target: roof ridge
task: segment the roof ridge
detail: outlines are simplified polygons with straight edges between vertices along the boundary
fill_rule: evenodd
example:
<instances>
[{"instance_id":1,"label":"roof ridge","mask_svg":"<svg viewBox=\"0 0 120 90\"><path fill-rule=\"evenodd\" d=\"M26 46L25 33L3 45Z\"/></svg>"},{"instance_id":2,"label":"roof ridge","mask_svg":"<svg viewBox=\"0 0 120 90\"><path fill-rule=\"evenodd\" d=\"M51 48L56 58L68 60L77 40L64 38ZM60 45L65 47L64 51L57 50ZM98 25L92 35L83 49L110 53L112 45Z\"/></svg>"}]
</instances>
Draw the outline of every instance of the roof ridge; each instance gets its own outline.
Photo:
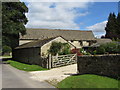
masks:
<instances>
[{"instance_id":1,"label":"roof ridge","mask_svg":"<svg viewBox=\"0 0 120 90\"><path fill-rule=\"evenodd\" d=\"M55 32L55 30L68 31L73 31L86 32L92 32L92 30L86 30L88 31L84 30L74 30L62 29L51 29L39 28L27 28L27 30L54 30Z\"/></svg>"}]
</instances>

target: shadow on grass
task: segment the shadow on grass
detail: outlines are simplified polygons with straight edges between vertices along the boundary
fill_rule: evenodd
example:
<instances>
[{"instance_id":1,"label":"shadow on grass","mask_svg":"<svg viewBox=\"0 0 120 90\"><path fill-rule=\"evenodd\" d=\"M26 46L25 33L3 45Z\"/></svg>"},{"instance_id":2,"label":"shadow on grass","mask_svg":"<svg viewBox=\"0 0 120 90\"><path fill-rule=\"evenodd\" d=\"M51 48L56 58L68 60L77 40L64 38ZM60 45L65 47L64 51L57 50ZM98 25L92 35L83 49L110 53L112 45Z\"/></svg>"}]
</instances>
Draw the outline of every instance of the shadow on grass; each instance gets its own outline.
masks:
<instances>
[{"instance_id":1,"label":"shadow on grass","mask_svg":"<svg viewBox=\"0 0 120 90\"><path fill-rule=\"evenodd\" d=\"M74 73L76 74L70 73L64 73L64 75L76 76L80 74Z\"/></svg>"}]
</instances>

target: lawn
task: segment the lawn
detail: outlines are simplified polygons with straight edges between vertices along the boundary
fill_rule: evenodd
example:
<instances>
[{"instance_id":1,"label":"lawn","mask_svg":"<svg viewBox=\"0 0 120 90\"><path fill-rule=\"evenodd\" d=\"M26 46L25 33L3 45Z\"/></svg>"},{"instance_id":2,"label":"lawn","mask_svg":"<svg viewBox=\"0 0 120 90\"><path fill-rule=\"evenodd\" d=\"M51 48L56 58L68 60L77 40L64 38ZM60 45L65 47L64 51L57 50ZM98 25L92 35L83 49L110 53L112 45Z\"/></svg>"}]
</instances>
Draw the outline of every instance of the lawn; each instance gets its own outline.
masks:
<instances>
[{"instance_id":1,"label":"lawn","mask_svg":"<svg viewBox=\"0 0 120 90\"><path fill-rule=\"evenodd\" d=\"M40 66L36 65L32 65L21 63L16 61L8 60L7 63L8 63L12 66L20 70L29 71L36 71L49 70L45 68L43 68Z\"/></svg>"},{"instance_id":2,"label":"lawn","mask_svg":"<svg viewBox=\"0 0 120 90\"><path fill-rule=\"evenodd\" d=\"M118 88L118 80L106 77L96 75L86 74L84 75L71 76L58 83L57 87L60 88ZM120 84L120 81L119 82Z\"/></svg>"},{"instance_id":3,"label":"lawn","mask_svg":"<svg viewBox=\"0 0 120 90\"><path fill-rule=\"evenodd\" d=\"M12 58L12 56L1 56L1 58Z\"/></svg>"}]
</instances>

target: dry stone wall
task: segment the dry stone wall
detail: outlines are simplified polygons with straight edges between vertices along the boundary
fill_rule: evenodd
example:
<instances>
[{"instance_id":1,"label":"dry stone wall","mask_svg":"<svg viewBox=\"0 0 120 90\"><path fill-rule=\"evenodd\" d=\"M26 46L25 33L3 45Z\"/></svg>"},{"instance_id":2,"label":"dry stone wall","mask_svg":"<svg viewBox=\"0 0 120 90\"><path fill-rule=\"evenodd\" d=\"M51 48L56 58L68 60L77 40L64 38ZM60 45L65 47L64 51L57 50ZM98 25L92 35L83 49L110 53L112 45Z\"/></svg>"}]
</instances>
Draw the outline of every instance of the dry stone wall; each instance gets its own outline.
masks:
<instances>
[{"instance_id":1,"label":"dry stone wall","mask_svg":"<svg viewBox=\"0 0 120 90\"><path fill-rule=\"evenodd\" d=\"M77 65L78 70L78 74L93 74L106 76L118 79L119 78L120 80L120 69L119 71L120 67L120 55L103 55L99 56L78 56Z\"/></svg>"}]
</instances>

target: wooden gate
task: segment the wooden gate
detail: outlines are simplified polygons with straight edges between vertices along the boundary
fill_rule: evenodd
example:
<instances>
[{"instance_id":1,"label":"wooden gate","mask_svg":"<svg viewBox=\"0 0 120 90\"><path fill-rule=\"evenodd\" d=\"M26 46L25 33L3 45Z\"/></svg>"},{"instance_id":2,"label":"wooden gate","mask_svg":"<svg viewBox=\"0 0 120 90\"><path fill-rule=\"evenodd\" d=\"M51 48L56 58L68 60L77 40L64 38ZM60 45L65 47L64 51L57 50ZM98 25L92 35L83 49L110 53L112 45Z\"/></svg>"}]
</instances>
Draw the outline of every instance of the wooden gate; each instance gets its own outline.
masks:
<instances>
[{"instance_id":1,"label":"wooden gate","mask_svg":"<svg viewBox=\"0 0 120 90\"><path fill-rule=\"evenodd\" d=\"M77 54L71 54L67 55L63 55L57 56L52 56L51 61L51 68L53 68L63 66L77 63Z\"/></svg>"}]
</instances>

